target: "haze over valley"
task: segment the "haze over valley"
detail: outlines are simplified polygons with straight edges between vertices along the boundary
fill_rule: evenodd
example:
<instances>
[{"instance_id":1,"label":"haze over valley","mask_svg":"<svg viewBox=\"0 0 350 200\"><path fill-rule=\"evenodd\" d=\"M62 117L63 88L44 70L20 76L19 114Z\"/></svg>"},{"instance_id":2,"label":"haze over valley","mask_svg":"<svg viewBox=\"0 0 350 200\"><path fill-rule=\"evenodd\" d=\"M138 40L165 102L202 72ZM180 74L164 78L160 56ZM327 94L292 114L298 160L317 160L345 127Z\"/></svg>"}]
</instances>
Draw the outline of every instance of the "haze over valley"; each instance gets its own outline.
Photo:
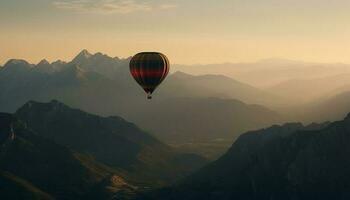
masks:
<instances>
[{"instance_id":1,"label":"haze over valley","mask_svg":"<svg viewBox=\"0 0 350 200\"><path fill-rule=\"evenodd\" d=\"M158 89L153 100L149 102L144 100L143 92L129 75L128 67L129 59L121 59L101 53L93 54L86 50L82 50L72 61L57 61L50 63L44 59L37 64L31 64L24 60L11 59L1 68L0 75L1 90L0 99L0 107L3 112L13 112L29 100L46 102L56 99L74 107L105 116L118 115L136 124L170 145L184 147L191 152L199 153L212 159L221 154L238 136L244 132L290 121L298 121L308 123L339 120L346 115L350 106L347 102L347 87L350 86L347 75L348 66L341 64L319 65L283 60L277 60L261 61L265 65L257 64L249 64L220 66L216 68L215 65L188 67L187 72L193 68L216 69L219 74L221 70L229 68L238 71L246 71L237 73L238 79L244 79L242 74L261 74L260 83L246 83L228 76L217 74L207 74L199 75L195 72L187 73L180 71L173 72ZM284 80L274 86L266 87L260 87L263 83L267 84L274 76L263 71L276 75L285 72ZM333 68L332 75L325 75ZM312 72L315 76L306 76Z\"/></svg>"}]
</instances>

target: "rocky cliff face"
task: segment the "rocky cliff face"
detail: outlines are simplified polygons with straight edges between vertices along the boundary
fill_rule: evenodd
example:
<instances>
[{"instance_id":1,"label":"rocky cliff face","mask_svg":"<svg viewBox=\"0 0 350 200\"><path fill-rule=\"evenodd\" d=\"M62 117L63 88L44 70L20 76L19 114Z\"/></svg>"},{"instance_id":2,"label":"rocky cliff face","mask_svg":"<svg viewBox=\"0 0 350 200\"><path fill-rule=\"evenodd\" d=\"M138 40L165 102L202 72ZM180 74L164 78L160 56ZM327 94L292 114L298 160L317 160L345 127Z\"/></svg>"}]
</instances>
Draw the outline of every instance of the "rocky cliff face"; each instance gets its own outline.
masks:
<instances>
[{"instance_id":1,"label":"rocky cliff face","mask_svg":"<svg viewBox=\"0 0 350 200\"><path fill-rule=\"evenodd\" d=\"M350 117L348 116L342 121L326 124L304 127L300 124L287 124L283 126L276 126L263 130L246 133L239 138L225 155L215 162L204 168L176 186L158 192L155 198L160 198L166 196L176 199L295 199L350 199L350 148L349 144L350 138Z\"/></svg>"},{"instance_id":2,"label":"rocky cliff face","mask_svg":"<svg viewBox=\"0 0 350 200\"><path fill-rule=\"evenodd\" d=\"M12 125L13 120L13 116L11 114L1 113L0 114L0 145L4 145L8 140L12 140L15 138L15 134L13 128L13 123Z\"/></svg>"}]
</instances>

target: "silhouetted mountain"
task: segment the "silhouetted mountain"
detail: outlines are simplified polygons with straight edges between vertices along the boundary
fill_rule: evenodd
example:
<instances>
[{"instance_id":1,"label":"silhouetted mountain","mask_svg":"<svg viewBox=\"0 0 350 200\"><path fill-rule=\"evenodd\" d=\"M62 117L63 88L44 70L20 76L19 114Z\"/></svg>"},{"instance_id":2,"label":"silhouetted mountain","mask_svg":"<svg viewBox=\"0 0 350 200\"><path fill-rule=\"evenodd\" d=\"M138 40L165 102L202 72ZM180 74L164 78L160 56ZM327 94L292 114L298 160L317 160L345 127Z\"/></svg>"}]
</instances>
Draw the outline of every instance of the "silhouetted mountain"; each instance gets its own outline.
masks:
<instances>
[{"instance_id":1,"label":"silhouetted mountain","mask_svg":"<svg viewBox=\"0 0 350 200\"><path fill-rule=\"evenodd\" d=\"M28 125L40 135L57 143L68 147L77 152L91 156L98 162L113 168L121 170L133 181L143 182L147 185L155 186L169 183L191 172L204 164L205 160L198 156L190 154L181 154L175 151L141 130L134 125L118 117L101 117L83 112L79 110L70 108L57 101L52 101L49 103L39 103L31 101L26 104L16 112L16 116Z\"/></svg>"},{"instance_id":2,"label":"silhouetted mountain","mask_svg":"<svg viewBox=\"0 0 350 200\"><path fill-rule=\"evenodd\" d=\"M161 143L132 124L118 117L101 117L89 114L79 110L70 108L59 102L55 101L48 103L39 103L31 101L18 110L15 115L0 113L0 199L11 199L128 199L140 191L169 184L188 174L203 165L206 161L200 157L192 154L186 154L180 153Z\"/></svg>"},{"instance_id":3,"label":"silhouetted mountain","mask_svg":"<svg viewBox=\"0 0 350 200\"><path fill-rule=\"evenodd\" d=\"M252 199L342 199L350 199L350 162L348 158L350 147L348 143L350 139L350 116L348 115L344 120L328 124L312 125L304 127L300 124L287 124L281 127L277 126L244 134L236 141L228 152L218 160L210 164L172 188L168 188L155 193L154 199L161 199L165 197L169 199Z\"/></svg>"},{"instance_id":4,"label":"silhouetted mountain","mask_svg":"<svg viewBox=\"0 0 350 200\"><path fill-rule=\"evenodd\" d=\"M0 182L3 183L0 192L1 199L16 199L36 197L38 199L51 199L51 197L62 199L72 199L81 198L95 185L108 176L109 171L103 171L108 175L94 169L90 168L82 163L73 152L64 147L41 137L27 127L27 125L17 120L13 115L0 113L0 120L1 137L0 146ZM1 192L4 188L6 191Z\"/></svg>"}]
</instances>

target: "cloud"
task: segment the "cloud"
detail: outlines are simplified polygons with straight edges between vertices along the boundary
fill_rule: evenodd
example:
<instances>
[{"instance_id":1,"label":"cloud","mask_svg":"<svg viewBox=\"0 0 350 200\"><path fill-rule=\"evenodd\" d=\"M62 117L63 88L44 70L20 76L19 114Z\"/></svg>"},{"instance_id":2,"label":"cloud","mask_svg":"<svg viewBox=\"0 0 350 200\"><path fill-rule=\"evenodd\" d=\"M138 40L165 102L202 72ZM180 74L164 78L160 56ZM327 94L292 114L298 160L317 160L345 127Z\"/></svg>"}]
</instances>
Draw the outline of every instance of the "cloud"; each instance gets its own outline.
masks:
<instances>
[{"instance_id":1,"label":"cloud","mask_svg":"<svg viewBox=\"0 0 350 200\"><path fill-rule=\"evenodd\" d=\"M156 5L144 2L137 2L133 0L69 0L69 1L66 0L62 1L57 1L52 4L59 9L69 10L77 12L90 13L113 14L111 13L127 14L137 12L145 12L149 11L160 10L172 9L178 6L171 4L164 4Z\"/></svg>"},{"instance_id":2,"label":"cloud","mask_svg":"<svg viewBox=\"0 0 350 200\"><path fill-rule=\"evenodd\" d=\"M170 9L178 7L176 6L178 5L170 4L163 4L158 7L161 9Z\"/></svg>"}]
</instances>

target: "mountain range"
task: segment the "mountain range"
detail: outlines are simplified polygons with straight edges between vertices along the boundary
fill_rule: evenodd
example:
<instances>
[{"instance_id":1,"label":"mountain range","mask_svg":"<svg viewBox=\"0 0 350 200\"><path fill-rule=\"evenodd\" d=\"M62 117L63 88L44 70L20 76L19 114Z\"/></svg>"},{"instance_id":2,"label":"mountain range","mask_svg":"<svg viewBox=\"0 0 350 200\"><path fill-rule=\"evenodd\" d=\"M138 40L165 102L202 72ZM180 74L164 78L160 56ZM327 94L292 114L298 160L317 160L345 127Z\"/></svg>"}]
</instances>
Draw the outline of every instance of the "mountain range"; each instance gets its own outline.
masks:
<instances>
[{"instance_id":1,"label":"mountain range","mask_svg":"<svg viewBox=\"0 0 350 200\"><path fill-rule=\"evenodd\" d=\"M121 197L131 196L142 190L167 185L192 172L205 164L206 160L199 156L179 152L159 141L133 124L118 117L101 117L71 108L57 101L52 101L48 103L41 103L30 101L24 105L14 114L2 113L0 123L1 138L0 145L0 181L10 190L0 191L0 197L15 199L36 197L40 199L88 199ZM19 191L19 196L13 191Z\"/></svg>"},{"instance_id":2,"label":"mountain range","mask_svg":"<svg viewBox=\"0 0 350 200\"><path fill-rule=\"evenodd\" d=\"M219 64L197 65L179 65L173 66L178 70L188 73L197 75L214 74L224 75L242 82L247 83L257 88L264 89L270 88L276 85L292 80L314 80L350 73L350 67L348 64L336 63L323 63L309 62L277 58L272 58L248 63L225 63Z\"/></svg>"},{"instance_id":3,"label":"mountain range","mask_svg":"<svg viewBox=\"0 0 350 200\"><path fill-rule=\"evenodd\" d=\"M143 102L143 92L135 82L130 75L128 64L131 58L125 59L113 58L101 53L91 54L86 50L83 50L71 61L67 63L59 60L52 63L43 60L36 65L31 64L24 60L11 59L0 69L0 81L3 91L0 97L2 101L1 111L13 111L30 99L47 100L48 97L56 96L73 100L73 94L67 94L68 92L77 93L76 96L81 95L91 95L95 92L97 97L103 95L96 92L105 92L103 99L110 99L123 105L117 106L113 106L115 110L124 108L130 104L138 104ZM177 97L207 97L230 98L236 99L249 104L262 104L283 103L283 99L268 93L249 85L221 75L212 75L194 76L180 72L176 72L168 77L164 83L159 87L157 97L163 99ZM99 108L97 110L100 114L114 114ZM96 91L102 88L107 91ZM105 97L109 94L109 98Z\"/></svg>"},{"instance_id":4,"label":"mountain range","mask_svg":"<svg viewBox=\"0 0 350 200\"><path fill-rule=\"evenodd\" d=\"M201 141L211 142L215 140L222 139L231 141L244 131L255 129L283 121L283 117L270 109L254 104L268 102L281 102L280 98L248 85L227 77L214 75L194 76L179 72L170 75L158 89L155 94L155 98L151 101L147 101L143 91L130 76L128 64L130 58L126 59L113 58L101 53L92 54L83 49L71 62L56 61L51 64L45 60L35 65L22 60L9 60L0 71L0 111L7 112L13 112L29 100L33 100L45 102L56 99L68 105L85 110L89 112L105 116L117 115L135 123L142 128L149 131L157 137L169 143L183 144L194 143ZM162 123L151 120L150 116L161 119ZM204 111L206 107L212 108L210 112ZM217 111L213 106L221 108ZM187 109L190 105L192 109Z\"/></svg>"}]
</instances>

